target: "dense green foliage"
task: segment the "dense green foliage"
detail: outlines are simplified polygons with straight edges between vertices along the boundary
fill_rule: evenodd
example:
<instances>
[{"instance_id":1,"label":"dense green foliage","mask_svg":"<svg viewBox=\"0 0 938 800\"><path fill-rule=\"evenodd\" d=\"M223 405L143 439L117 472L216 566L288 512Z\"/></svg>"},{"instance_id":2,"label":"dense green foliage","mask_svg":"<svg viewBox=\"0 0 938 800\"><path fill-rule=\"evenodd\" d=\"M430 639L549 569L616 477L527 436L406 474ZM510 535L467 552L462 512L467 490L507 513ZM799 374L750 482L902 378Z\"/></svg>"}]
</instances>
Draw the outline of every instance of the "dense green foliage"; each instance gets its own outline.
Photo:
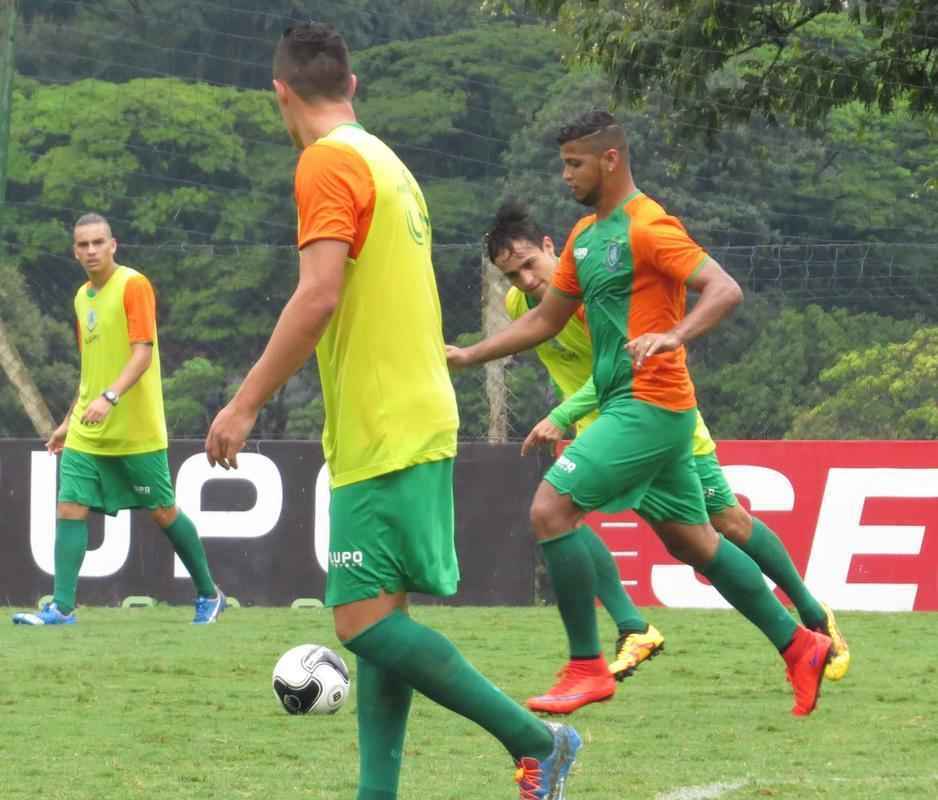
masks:
<instances>
[{"instance_id":1,"label":"dense green foliage","mask_svg":"<svg viewBox=\"0 0 938 800\"><path fill-rule=\"evenodd\" d=\"M77 361L70 331L72 295L82 275L69 250L69 225L91 208L110 217L120 244L119 260L145 270L158 289L168 419L174 435L198 435L260 352L295 279L292 171L296 156L283 131L268 84L271 47L284 26L309 14L337 22L349 38L360 83L357 107L363 123L397 149L423 185L431 212L446 339L480 335L481 235L504 196L526 198L559 244L582 211L562 184L554 136L559 126L586 108L614 105L612 82L599 72L565 65L561 56L570 39L524 16L498 21L459 0L407 0L401 3L223 4L102 0L90 3L22 2L6 207L0 208L0 312L55 415L63 413L74 391ZM638 185L683 219L691 233L744 284L749 298L737 317L692 347L692 362L705 411L718 437L813 435L807 414L851 388L827 375L848 353L908 342L922 321L937 323L938 251L932 223L938 216L938 133L914 98L896 97L887 113L859 102L838 103L810 135L782 112L724 125L704 142L665 84L655 84L633 105L616 109L628 129ZM323 414L315 368L305 369L275 398L259 420L256 435L316 436ZM513 360L506 376L511 436L522 436L555 400L544 370L531 355ZM456 377L465 438L485 437L489 424L483 372L476 369ZM0 385L0 435L29 434L30 426L5 382ZM560 27L612 24L583 3L561 12ZM911 435L897 407L873 426L877 436ZM856 33L840 15L824 29L847 49ZM922 397L934 390L926 370L915 370Z\"/></svg>"},{"instance_id":2,"label":"dense green foliage","mask_svg":"<svg viewBox=\"0 0 938 800\"><path fill-rule=\"evenodd\" d=\"M932 114L938 110L938 59L935 52L936 9L933 0L870 0L860 3L845 3L838 0L786 0L754 3L735 0L671 0L664 2L605 0L530 0L525 5L559 15L561 29L567 34L579 59L601 64L614 80L618 93L631 99L643 98L651 85L662 88L685 121L712 130L759 116L771 119L793 118L799 125L815 126L833 109L858 101L885 114L895 110L901 102L908 102L915 111Z\"/></svg>"}]
</instances>

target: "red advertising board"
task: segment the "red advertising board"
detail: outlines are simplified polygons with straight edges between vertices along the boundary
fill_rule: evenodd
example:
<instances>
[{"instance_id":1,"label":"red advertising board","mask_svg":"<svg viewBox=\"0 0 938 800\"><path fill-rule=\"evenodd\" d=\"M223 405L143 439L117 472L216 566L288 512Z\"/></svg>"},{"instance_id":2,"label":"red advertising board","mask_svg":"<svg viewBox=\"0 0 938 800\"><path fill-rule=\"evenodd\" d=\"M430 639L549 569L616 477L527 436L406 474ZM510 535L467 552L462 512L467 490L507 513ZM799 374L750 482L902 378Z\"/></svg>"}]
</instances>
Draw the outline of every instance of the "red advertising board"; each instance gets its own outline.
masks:
<instances>
[{"instance_id":1,"label":"red advertising board","mask_svg":"<svg viewBox=\"0 0 938 800\"><path fill-rule=\"evenodd\" d=\"M887 611L938 610L938 441L726 441L719 444L718 455L730 484L743 503L781 537L811 591L834 608ZM617 560L624 585L638 604L686 607L723 607L728 605L702 577L670 556L649 527L632 513L611 516L595 513L586 518L607 543Z\"/></svg>"}]
</instances>

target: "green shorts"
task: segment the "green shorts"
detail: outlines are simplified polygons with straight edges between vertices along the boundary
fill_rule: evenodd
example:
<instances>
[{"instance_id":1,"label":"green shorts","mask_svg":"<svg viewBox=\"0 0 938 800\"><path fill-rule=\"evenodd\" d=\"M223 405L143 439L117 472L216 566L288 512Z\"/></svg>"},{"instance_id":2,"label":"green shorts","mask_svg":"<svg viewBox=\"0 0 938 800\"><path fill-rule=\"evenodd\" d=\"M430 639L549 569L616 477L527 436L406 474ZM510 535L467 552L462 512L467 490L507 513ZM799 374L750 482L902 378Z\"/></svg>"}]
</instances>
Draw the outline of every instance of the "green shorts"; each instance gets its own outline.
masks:
<instances>
[{"instance_id":1,"label":"green shorts","mask_svg":"<svg viewBox=\"0 0 938 800\"><path fill-rule=\"evenodd\" d=\"M58 501L78 504L112 516L124 509L144 508L151 509L175 506L175 496L165 449L146 453L118 456L93 455L65 447L62 453L59 469Z\"/></svg>"},{"instance_id":2,"label":"green shorts","mask_svg":"<svg viewBox=\"0 0 938 800\"><path fill-rule=\"evenodd\" d=\"M440 596L455 595L460 577L454 541L453 458L420 464L334 489L331 494L329 561L324 605L332 607L379 596L380 592L418 592Z\"/></svg>"},{"instance_id":3,"label":"green shorts","mask_svg":"<svg viewBox=\"0 0 938 800\"><path fill-rule=\"evenodd\" d=\"M732 507L738 505L738 501L727 481L715 452L694 457L697 472L702 484L707 511L711 516Z\"/></svg>"},{"instance_id":4,"label":"green shorts","mask_svg":"<svg viewBox=\"0 0 938 800\"><path fill-rule=\"evenodd\" d=\"M611 514L632 508L648 521L674 521L689 524L702 524L708 521L703 492L692 454L692 436L696 423L696 411L673 412L634 399L604 409L595 423L573 441L547 472L544 479L562 494L567 494L578 507L587 511L600 510Z\"/></svg>"}]
</instances>

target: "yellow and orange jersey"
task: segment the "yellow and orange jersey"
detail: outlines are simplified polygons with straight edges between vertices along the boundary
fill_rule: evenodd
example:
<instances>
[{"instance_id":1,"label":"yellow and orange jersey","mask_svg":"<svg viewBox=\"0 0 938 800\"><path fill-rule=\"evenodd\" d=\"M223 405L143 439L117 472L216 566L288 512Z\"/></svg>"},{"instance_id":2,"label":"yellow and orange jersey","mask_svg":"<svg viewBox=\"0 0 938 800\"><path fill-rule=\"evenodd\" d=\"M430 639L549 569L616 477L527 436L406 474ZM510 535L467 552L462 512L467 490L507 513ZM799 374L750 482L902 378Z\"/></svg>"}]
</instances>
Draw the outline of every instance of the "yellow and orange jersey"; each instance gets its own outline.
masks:
<instances>
[{"instance_id":1,"label":"yellow and orange jersey","mask_svg":"<svg viewBox=\"0 0 938 800\"><path fill-rule=\"evenodd\" d=\"M299 249L322 239L345 241L350 247L342 298L316 350L326 412L323 444L334 488L418 464L455 456L458 419L456 400L445 358L441 311L431 256L431 229L426 203L416 180L388 146L356 124L343 124L302 152L295 175Z\"/></svg>"},{"instance_id":2,"label":"yellow and orange jersey","mask_svg":"<svg viewBox=\"0 0 938 800\"><path fill-rule=\"evenodd\" d=\"M74 301L77 333L81 357L81 377L78 398L71 415L65 447L83 452L98 455L128 455L166 449L167 441L162 392L155 295L148 278L133 269L119 265L101 290L86 282L78 291ZM137 343L152 344L153 355L150 365L134 386L125 393L100 425L83 425L81 419L88 405L108 389L121 373L131 356L131 345Z\"/></svg>"},{"instance_id":3,"label":"yellow and orange jersey","mask_svg":"<svg viewBox=\"0 0 938 800\"><path fill-rule=\"evenodd\" d=\"M592 347L583 309L581 305L561 331L554 337L536 347L535 351L545 367L564 400L572 396L591 378L592 362ZM517 319L536 305L536 301L513 285L506 294L505 303L506 311L512 320ZM577 434L598 418L598 411L594 411L576 422Z\"/></svg>"}]
</instances>

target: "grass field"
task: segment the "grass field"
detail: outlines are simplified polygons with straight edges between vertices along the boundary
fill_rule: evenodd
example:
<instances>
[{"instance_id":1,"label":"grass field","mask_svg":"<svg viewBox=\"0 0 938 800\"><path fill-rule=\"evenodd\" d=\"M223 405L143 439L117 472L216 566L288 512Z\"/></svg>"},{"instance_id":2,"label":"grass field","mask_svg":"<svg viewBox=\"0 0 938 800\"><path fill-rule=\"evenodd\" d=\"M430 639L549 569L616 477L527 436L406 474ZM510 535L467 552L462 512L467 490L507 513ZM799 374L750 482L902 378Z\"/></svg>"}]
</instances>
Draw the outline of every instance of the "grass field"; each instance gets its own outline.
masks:
<instances>
[{"instance_id":1,"label":"grass field","mask_svg":"<svg viewBox=\"0 0 938 800\"><path fill-rule=\"evenodd\" d=\"M190 626L191 609L161 606L153 609L80 609L77 627L43 629L0 624L0 796L5 800L296 800L354 800L357 765L354 696L335 717L290 717L279 708L270 690L270 671L280 652L297 643L318 642L337 648L328 611L231 608L215 626ZM808 720L790 717L791 698L780 659L754 629L733 613L648 610L667 638L666 653L623 683L613 701L585 708L572 718L586 741L569 786L568 798L682 800L781 798L853 800L938 797L938 641L935 615L840 614L855 662L842 684L826 684L819 709ZM512 765L497 743L471 724L418 697L412 709L400 800L492 800L516 798ZM560 621L554 609L415 608L414 617L443 631L511 696L521 699L548 686L564 659ZM602 628L611 649L613 630Z\"/></svg>"}]
</instances>

